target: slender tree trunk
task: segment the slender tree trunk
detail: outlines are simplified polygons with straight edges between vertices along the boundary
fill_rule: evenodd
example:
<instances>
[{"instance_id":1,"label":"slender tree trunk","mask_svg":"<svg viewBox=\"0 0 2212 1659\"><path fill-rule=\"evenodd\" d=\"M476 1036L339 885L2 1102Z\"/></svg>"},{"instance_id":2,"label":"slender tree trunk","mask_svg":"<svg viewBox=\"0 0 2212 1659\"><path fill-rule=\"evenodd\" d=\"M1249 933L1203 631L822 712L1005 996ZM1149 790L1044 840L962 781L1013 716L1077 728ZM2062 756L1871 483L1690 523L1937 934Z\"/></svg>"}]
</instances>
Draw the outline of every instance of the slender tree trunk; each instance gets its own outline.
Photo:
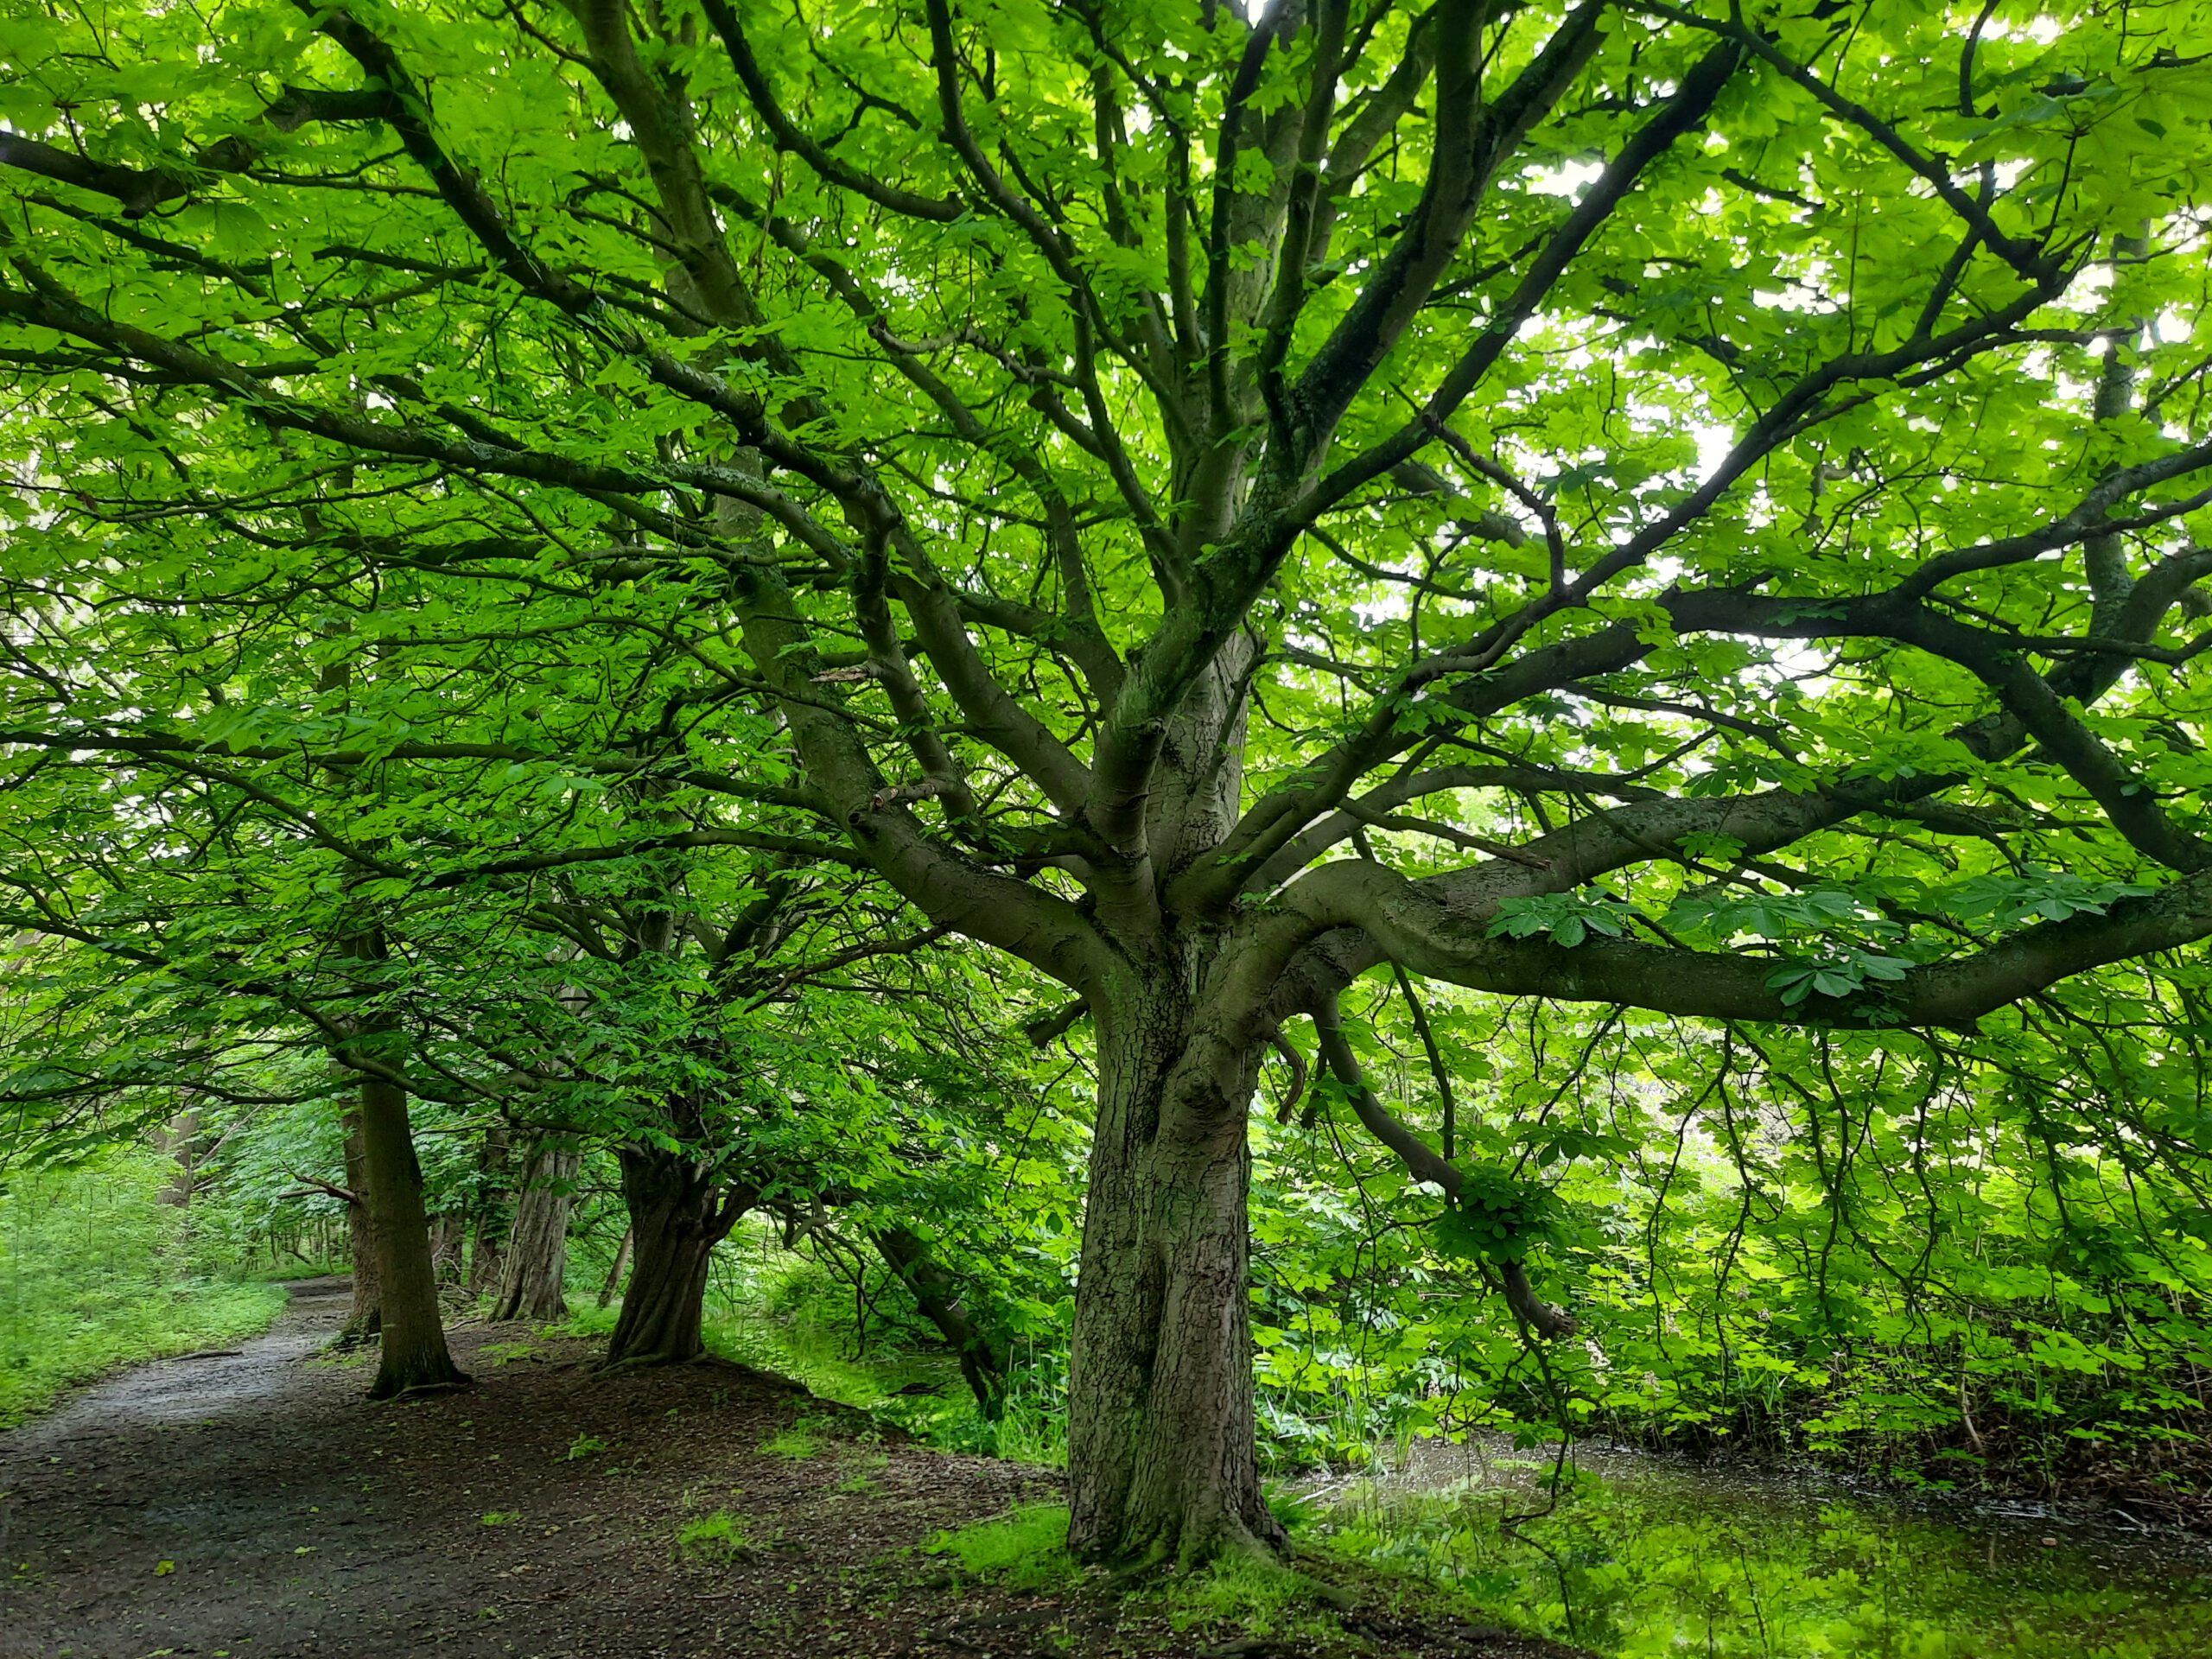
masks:
<instances>
[{"instance_id":1,"label":"slender tree trunk","mask_svg":"<svg viewBox=\"0 0 2212 1659\"><path fill-rule=\"evenodd\" d=\"M482 1173L479 1192L468 1212L468 1221L473 1224L474 1243L468 1257L466 1287L473 1294L496 1294L505 1280L504 1260L510 1209L505 1177L510 1163L510 1141L504 1126L495 1124L486 1132L480 1150L480 1168Z\"/></svg>"},{"instance_id":2,"label":"slender tree trunk","mask_svg":"<svg viewBox=\"0 0 2212 1659\"><path fill-rule=\"evenodd\" d=\"M962 1370L986 1421L996 1421L1004 1412L1006 1379L1004 1364L965 1306L953 1275L932 1258L920 1238L901 1225L873 1235L878 1251L913 1294L919 1307L958 1357Z\"/></svg>"},{"instance_id":3,"label":"slender tree trunk","mask_svg":"<svg viewBox=\"0 0 2212 1659\"><path fill-rule=\"evenodd\" d=\"M1101 1076L1071 1351L1069 1472L1071 1548L1087 1558L1138 1564L1282 1549L1285 1537L1262 1499L1256 1459L1252 1357L1249 1331L1248 1147L1245 1110L1257 1072L1258 1045L1236 1046L1203 1028L1167 973L1141 983L1122 982L1095 1001Z\"/></svg>"},{"instance_id":4,"label":"slender tree trunk","mask_svg":"<svg viewBox=\"0 0 2212 1659\"><path fill-rule=\"evenodd\" d=\"M429 1219L429 1244L435 1278L442 1284L458 1284L462 1278L466 1243L466 1217L457 1211L442 1211Z\"/></svg>"},{"instance_id":5,"label":"slender tree trunk","mask_svg":"<svg viewBox=\"0 0 2212 1659\"><path fill-rule=\"evenodd\" d=\"M604 1309L612 1302L629 1266L632 1246L633 1232L626 1224L610 1267L597 1298L597 1306Z\"/></svg>"},{"instance_id":6,"label":"slender tree trunk","mask_svg":"<svg viewBox=\"0 0 2212 1659\"><path fill-rule=\"evenodd\" d=\"M611 1366L683 1363L702 1354L703 1300L712 1249L728 1234L757 1196L750 1188L731 1188L726 1194L714 1171L683 1155L650 1147L625 1147L618 1152L633 1242L634 1264L605 1362Z\"/></svg>"},{"instance_id":7,"label":"slender tree trunk","mask_svg":"<svg viewBox=\"0 0 2212 1659\"><path fill-rule=\"evenodd\" d=\"M175 1165L158 1196L160 1202L182 1209L188 1208L194 1192L196 1175L194 1152L200 1123L195 1108L187 1107L179 1111L162 1128L156 1132L156 1147L174 1158Z\"/></svg>"},{"instance_id":8,"label":"slender tree trunk","mask_svg":"<svg viewBox=\"0 0 2212 1659\"><path fill-rule=\"evenodd\" d=\"M380 1360L368 1397L385 1400L414 1389L466 1383L447 1350L432 1260L421 1171L413 1141L406 1090L400 1082L361 1071L356 1107L347 1130L349 1189L366 1198ZM359 1016L347 1020L353 1034L346 1046L391 1062L404 1052L397 1021L374 998L385 988L378 967L389 958L388 940L371 912L363 912L336 942L340 954L359 963L359 988L367 998ZM341 693L351 685L352 658L340 656L324 666L319 679L322 690ZM349 791L363 787L362 774L345 774ZM354 1179L354 1141L358 1141L359 1179Z\"/></svg>"},{"instance_id":9,"label":"slender tree trunk","mask_svg":"<svg viewBox=\"0 0 2212 1659\"><path fill-rule=\"evenodd\" d=\"M467 1381L451 1361L445 1341L422 1191L422 1176L411 1139L406 1094L399 1085L382 1077L364 1077L360 1090L359 1124L377 1251L381 1315L381 1363L369 1397L382 1400L414 1389L452 1385Z\"/></svg>"},{"instance_id":10,"label":"slender tree trunk","mask_svg":"<svg viewBox=\"0 0 2212 1659\"><path fill-rule=\"evenodd\" d=\"M505 1255L502 1240L495 1235L493 1219L488 1216L480 1217L474 1245L468 1257L466 1287L471 1294L495 1294L505 1281Z\"/></svg>"},{"instance_id":11,"label":"slender tree trunk","mask_svg":"<svg viewBox=\"0 0 2212 1659\"><path fill-rule=\"evenodd\" d=\"M509 1238L499 1296L492 1316L494 1319L557 1320L568 1316L564 1295L568 1228L575 1179L581 1166L581 1154L572 1141L548 1135L537 1141L525 1166L523 1185Z\"/></svg>"},{"instance_id":12,"label":"slender tree trunk","mask_svg":"<svg viewBox=\"0 0 2212 1659\"><path fill-rule=\"evenodd\" d=\"M345 1163L350 1255L353 1268L353 1298L348 1317L339 1338L343 1343L360 1342L377 1337L381 1328L380 1274L372 1213L367 1199L368 1182L366 1154L359 1109L346 1112Z\"/></svg>"}]
</instances>

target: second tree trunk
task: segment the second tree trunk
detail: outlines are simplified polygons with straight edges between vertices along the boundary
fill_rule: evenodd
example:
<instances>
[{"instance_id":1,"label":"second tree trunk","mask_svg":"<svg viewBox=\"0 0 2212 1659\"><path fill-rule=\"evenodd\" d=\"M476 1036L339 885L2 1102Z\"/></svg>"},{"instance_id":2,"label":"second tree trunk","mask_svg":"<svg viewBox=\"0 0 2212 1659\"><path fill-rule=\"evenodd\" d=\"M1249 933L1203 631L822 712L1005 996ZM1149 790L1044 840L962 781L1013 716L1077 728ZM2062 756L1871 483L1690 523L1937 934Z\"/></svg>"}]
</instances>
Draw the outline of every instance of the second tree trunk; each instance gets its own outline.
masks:
<instances>
[{"instance_id":1,"label":"second tree trunk","mask_svg":"<svg viewBox=\"0 0 2212 1659\"><path fill-rule=\"evenodd\" d=\"M608 1365L676 1364L702 1354L703 1301L712 1251L750 1205L753 1194L744 1188L726 1190L715 1171L677 1153L632 1145L619 1150L625 1199L630 1214L633 1252L630 1279L606 1357Z\"/></svg>"},{"instance_id":2,"label":"second tree trunk","mask_svg":"<svg viewBox=\"0 0 2212 1659\"><path fill-rule=\"evenodd\" d=\"M582 1159L573 1141L550 1135L539 1139L527 1160L504 1262L504 1274L493 1319L558 1320L567 1317L564 1293L568 1224L574 1183Z\"/></svg>"},{"instance_id":3,"label":"second tree trunk","mask_svg":"<svg viewBox=\"0 0 2212 1659\"><path fill-rule=\"evenodd\" d=\"M378 1271L381 1321L380 1361L370 1397L384 1399L414 1389L455 1385L467 1380L452 1362L444 1338L422 1192L422 1177L412 1142L405 1091L398 1084L382 1077L365 1075L360 1088L359 1125Z\"/></svg>"},{"instance_id":4,"label":"second tree trunk","mask_svg":"<svg viewBox=\"0 0 2212 1659\"><path fill-rule=\"evenodd\" d=\"M380 1270L372 1217L368 1198L367 1161L359 1109L346 1112L344 1151L353 1295L348 1317L338 1339L342 1344L359 1343L376 1337L381 1329Z\"/></svg>"},{"instance_id":5,"label":"second tree trunk","mask_svg":"<svg viewBox=\"0 0 2212 1659\"><path fill-rule=\"evenodd\" d=\"M986 1421L996 1422L1004 1414L1006 1382L1004 1365L982 1328L976 1323L960 1294L956 1278L931 1257L921 1239L908 1228L895 1225L874 1235L878 1250L916 1300L917 1305L957 1355L963 1375Z\"/></svg>"}]
</instances>

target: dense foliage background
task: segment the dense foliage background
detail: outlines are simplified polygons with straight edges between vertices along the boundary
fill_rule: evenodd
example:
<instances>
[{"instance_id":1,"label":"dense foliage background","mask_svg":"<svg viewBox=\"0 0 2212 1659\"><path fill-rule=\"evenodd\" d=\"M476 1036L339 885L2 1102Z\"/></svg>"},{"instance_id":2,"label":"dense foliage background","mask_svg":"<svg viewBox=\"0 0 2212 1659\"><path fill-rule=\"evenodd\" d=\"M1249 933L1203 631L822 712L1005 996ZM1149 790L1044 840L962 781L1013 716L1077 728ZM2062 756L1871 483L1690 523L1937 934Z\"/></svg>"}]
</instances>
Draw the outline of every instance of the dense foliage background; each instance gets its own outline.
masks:
<instances>
[{"instance_id":1,"label":"dense foliage background","mask_svg":"<svg viewBox=\"0 0 2212 1659\"><path fill-rule=\"evenodd\" d=\"M207 1276L287 1249L382 1274L381 1392L448 1384L441 1313L607 1325L617 1363L685 1359L706 1339L801 1370L953 1443L1069 1461L1080 1547L1184 1559L1278 1535L1251 1465L1282 1471L1480 1429L1805 1455L1927 1482L2107 1491L2155 1514L2202 1516L2212 1423L2212 1016L2210 266L2212 11L2166 3L1118 4L464 5L54 7L0 0L1 207L0 1022L0 1355L30 1400L92 1364L248 1324L266 1298Z\"/></svg>"},{"instance_id":2,"label":"dense foliage background","mask_svg":"<svg viewBox=\"0 0 2212 1659\"><path fill-rule=\"evenodd\" d=\"M1278 1471L1395 1461L1408 1438L1479 1432L1626 1439L1706 1454L1808 1457L1924 1483L2120 1497L2141 1513L2196 1519L2208 1452L2206 1165L2172 1122L2195 1103L2149 1097L2117 1136L2107 1085L1865 1038L1823 1039L1792 1058L1648 1019L1567 1020L1539 1007L1483 1008L1431 996L1423 1020L1454 1081L1454 1132L1468 1164L1529 1173L1501 1201L1537 1209L1518 1223L1580 1327L1567 1343L1533 1344L1484 1284L1484 1258L1396 1161L1356 1137L1339 1090L1325 1082L1294 1100L1286 1066L1268 1079L1289 1114L1255 1121L1254 1319L1266 1459ZM903 1143L871 1155L855 1135L884 1111L868 1076L821 1075L785 1135L841 1203L803 1230L749 1222L721 1249L709 1293L709 1343L951 1445L1052 1461L1063 1455L1066 1335L1080 1218L1087 1057L1079 1044L1040 1054L1008 1044L993 1096L908 1095ZM16 1413L101 1363L226 1337L275 1311L261 1285L208 1295L210 1274L345 1270L343 1164L332 1096L205 1106L157 1150L99 1151L71 1169L18 1160L0 1207L0 1364ZM432 1105L416 1119L435 1224L451 1232L449 1307L468 1313L469 1249L495 1251L516 1205L517 1162L496 1116ZM866 1242L874 1216L925 1217L938 1252L1014 1363L1006 1416L986 1422L911 1294ZM608 1329L608 1275L625 1224L612 1159L594 1149L575 1176L566 1329ZM1384 982L1359 1014L1366 1068L1407 1120L1439 1128L1443 1106L1405 999ZM130 1124L130 1094L116 1090L80 1122ZM863 1004L861 1027L814 1034L852 1046L877 1027ZM991 1010L995 1027L1019 1025L1019 1006Z\"/></svg>"}]
</instances>

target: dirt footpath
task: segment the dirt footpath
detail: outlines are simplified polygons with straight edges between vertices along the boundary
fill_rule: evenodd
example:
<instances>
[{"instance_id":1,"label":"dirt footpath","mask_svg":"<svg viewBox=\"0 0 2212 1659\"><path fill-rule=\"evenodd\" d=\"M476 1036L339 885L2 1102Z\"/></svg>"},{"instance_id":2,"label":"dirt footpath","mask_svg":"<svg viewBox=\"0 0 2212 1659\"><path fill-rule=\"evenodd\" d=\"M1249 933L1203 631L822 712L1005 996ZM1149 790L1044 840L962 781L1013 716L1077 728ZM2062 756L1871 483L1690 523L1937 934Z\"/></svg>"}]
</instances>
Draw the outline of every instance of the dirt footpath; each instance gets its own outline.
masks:
<instances>
[{"instance_id":1,"label":"dirt footpath","mask_svg":"<svg viewBox=\"0 0 2212 1659\"><path fill-rule=\"evenodd\" d=\"M1378 1624L1324 1648L1237 1642L1234 1632L1173 1632L1093 1586L1055 1601L962 1582L922 1546L932 1535L1055 1493L1048 1476L988 1459L946 1456L877 1434L868 1421L743 1369L711 1363L613 1379L592 1371L590 1344L534 1339L523 1325L467 1325L452 1332L455 1357L478 1386L391 1407L365 1404L364 1361L323 1353L347 1306L343 1281L304 1282L271 1332L230 1353L158 1362L88 1391L51 1416L0 1438L0 1656L10 1658L402 1659L423 1655L675 1659L677 1656L945 1656L1353 1652L1513 1659L1546 1650L1451 1625Z\"/></svg>"}]
</instances>

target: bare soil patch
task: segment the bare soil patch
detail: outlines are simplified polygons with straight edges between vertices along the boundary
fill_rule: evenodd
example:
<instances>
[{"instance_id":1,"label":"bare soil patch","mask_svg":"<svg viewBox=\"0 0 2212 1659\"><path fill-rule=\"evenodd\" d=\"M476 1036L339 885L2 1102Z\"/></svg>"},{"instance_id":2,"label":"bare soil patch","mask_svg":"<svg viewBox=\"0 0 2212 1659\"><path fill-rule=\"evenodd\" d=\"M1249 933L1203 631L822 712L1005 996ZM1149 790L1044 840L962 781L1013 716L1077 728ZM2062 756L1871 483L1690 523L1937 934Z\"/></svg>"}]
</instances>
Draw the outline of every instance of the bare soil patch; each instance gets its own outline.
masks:
<instances>
[{"instance_id":1,"label":"bare soil patch","mask_svg":"<svg viewBox=\"0 0 2212 1659\"><path fill-rule=\"evenodd\" d=\"M232 1351L156 1363L86 1392L53 1415L0 1438L0 1655L8 1659L286 1659L289 1656L671 1659L850 1656L861 1659L1122 1659L1214 1652L1243 1659L1358 1653L1457 1659L1545 1659L1568 1650L1418 1611L1420 1597L1386 1585L1357 1585L1341 1640L1256 1643L1230 1630L1173 1630L1157 1610L1094 1578L1054 1597L1022 1596L966 1579L923 1547L935 1535L1058 1493L1049 1472L927 1450L766 1375L718 1363L611 1377L593 1370L594 1344L536 1339L521 1325L462 1325L452 1332L455 1357L476 1386L388 1406L367 1405L360 1360L324 1352L346 1307L343 1281L304 1281L272 1332Z\"/></svg>"}]
</instances>

